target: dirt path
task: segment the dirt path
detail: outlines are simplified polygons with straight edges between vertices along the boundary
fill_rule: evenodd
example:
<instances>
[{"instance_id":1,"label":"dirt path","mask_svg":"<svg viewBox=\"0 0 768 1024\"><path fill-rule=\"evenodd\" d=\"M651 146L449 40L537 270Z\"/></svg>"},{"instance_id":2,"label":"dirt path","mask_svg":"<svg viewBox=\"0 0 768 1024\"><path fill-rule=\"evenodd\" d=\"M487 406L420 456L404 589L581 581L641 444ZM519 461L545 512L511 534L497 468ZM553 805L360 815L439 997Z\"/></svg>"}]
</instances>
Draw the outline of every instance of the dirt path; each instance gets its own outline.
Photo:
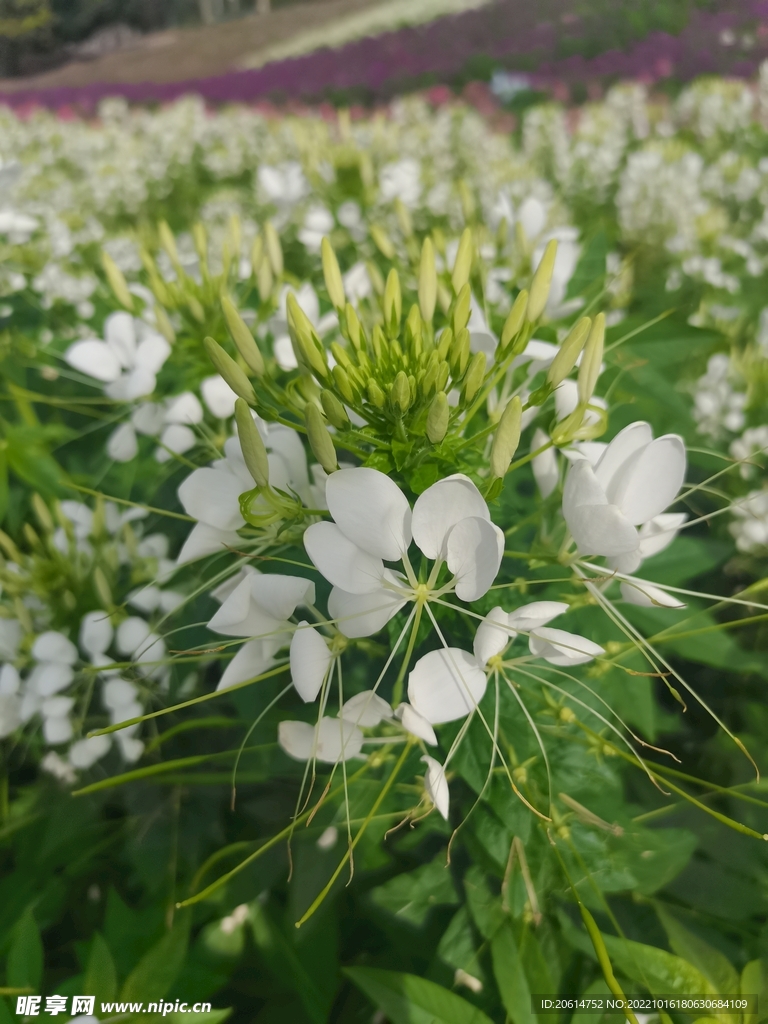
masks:
<instances>
[{"instance_id":1,"label":"dirt path","mask_svg":"<svg viewBox=\"0 0 768 1024\"><path fill-rule=\"evenodd\" d=\"M237 69L239 61L259 51L283 42L300 33L319 28L337 18L378 5L383 0L311 0L279 9L266 16L253 15L213 26L178 29L147 35L139 46L87 61L73 62L46 73L22 78L0 79L0 91L8 92L24 89L86 86L98 82L110 83L167 82L218 75Z\"/></svg>"}]
</instances>

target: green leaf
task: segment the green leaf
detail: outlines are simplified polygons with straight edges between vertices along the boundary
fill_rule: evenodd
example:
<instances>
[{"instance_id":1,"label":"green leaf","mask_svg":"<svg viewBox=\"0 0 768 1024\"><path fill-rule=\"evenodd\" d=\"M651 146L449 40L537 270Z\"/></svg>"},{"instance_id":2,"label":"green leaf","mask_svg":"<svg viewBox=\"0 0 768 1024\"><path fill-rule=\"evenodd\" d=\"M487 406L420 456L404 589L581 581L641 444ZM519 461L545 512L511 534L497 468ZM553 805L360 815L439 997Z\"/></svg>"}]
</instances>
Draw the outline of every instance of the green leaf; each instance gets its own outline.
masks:
<instances>
[{"instance_id":1,"label":"green leaf","mask_svg":"<svg viewBox=\"0 0 768 1024\"><path fill-rule=\"evenodd\" d=\"M694 966L705 976L717 993L736 994L739 989L739 980L736 970L721 952L687 929L661 905L657 904L656 910L674 952Z\"/></svg>"},{"instance_id":2,"label":"green leaf","mask_svg":"<svg viewBox=\"0 0 768 1024\"><path fill-rule=\"evenodd\" d=\"M437 481L439 473L436 463L429 463L416 468L410 475L409 480L409 484L412 490L416 494L420 494Z\"/></svg>"},{"instance_id":3,"label":"green leaf","mask_svg":"<svg viewBox=\"0 0 768 1024\"><path fill-rule=\"evenodd\" d=\"M682 995L707 994L717 992L705 976L694 966L681 957L655 947L637 942L604 934L605 944L615 968L632 980L645 987L653 994L678 994Z\"/></svg>"},{"instance_id":4,"label":"green leaf","mask_svg":"<svg viewBox=\"0 0 768 1024\"><path fill-rule=\"evenodd\" d=\"M465 1000L441 986L411 974L364 967L344 968L345 973L394 1024L493 1024L486 1014Z\"/></svg>"},{"instance_id":5,"label":"green leaf","mask_svg":"<svg viewBox=\"0 0 768 1024\"><path fill-rule=\"evenodd\" d=\"M108 946L104 938L99 932L95 932L92 941L85 972L84 988L85 992L96 997L97 1004L103 1001L110 1001L114 999L117 991L117 974L114 962Z\"/></svg>"},{"instance_id":6,"label":"green leaf","mask_svg":"<svg viewBox=\"0 0 768 1024\"><path fill-rule=\"evenodd\" d=\"M31 909L28 909L21 918L14 928L12 941L7 960L7 987L29 987L36 991L39 990L43 972L43 946L38 927Z\"/></svg>"},{"instance_id":7,"label":"green leaf","mask_svg":"<svg viewBox=\"0 0 768 1024\"><path fill-rule=\"evenodd\" d=\"M537 1018L531 1008L531 993L511 923L507 920L496 932L491 942L491 952L494 974L504 1007L513 1024L536 1024Z\"/></svg>"},{"instance_id":8,"label":"green leaf","mask_svg":"<svg viewBox=\"0 0 768 1024\"><path fill-rule=\"evenodd\" d=\"M8 469L8 462L5 442L0 442L0 524L5 517L8 508L9 496Z\"/></svg>"},{"instance_id":9,"label":"green leaf","mask_svg":"<svg viewBox=\"0 0 768 1024\"><path fill-rule=\"evenodd\" d=\"M172 928L144 955L125 981L120 997L123 1001L139 1001L158 1000L164 997L170 989L182 967L187 949L189 933L189 914L181 914Z\"/></svg>"},{"instance_id":10,"label":"green leaf","mask_svg":"<svg viewBox=\"0 0 768 1024\"><path fill-rule=\"evenodd\" d=\"M483 967L478 954L475 935L466 906L462 906L455 914L448 926L443 933L439 943L437 952L440 959L455 969L461 969L483 981L484 977Z\"/></svg>"},{"instance_id":11,"label":"green leaf","mask_svg":"<svg viewBox=\"0 0 768 1024\"><path fill-rule=\"evenodd\" d=\"M423 924L431 908L438 905L452 905L458 902L457 896L450 873L446 865L444 854L439 854L433 861L413 871L397 875L371 892L371 898L377 906L417 926Z\"/></svg>"},{"instance_id":12,"label":"green leaf","mask_svg":"<svg viewBox=\"0 0 768 1024\"><path fill-rule=\"evenodd\" d=\"M233 1013L231 1008L210 1010L209 1012L199 1012L171 1013L165 1018L173 1024L221 1024Z\"/></svg>"}]
</instances>

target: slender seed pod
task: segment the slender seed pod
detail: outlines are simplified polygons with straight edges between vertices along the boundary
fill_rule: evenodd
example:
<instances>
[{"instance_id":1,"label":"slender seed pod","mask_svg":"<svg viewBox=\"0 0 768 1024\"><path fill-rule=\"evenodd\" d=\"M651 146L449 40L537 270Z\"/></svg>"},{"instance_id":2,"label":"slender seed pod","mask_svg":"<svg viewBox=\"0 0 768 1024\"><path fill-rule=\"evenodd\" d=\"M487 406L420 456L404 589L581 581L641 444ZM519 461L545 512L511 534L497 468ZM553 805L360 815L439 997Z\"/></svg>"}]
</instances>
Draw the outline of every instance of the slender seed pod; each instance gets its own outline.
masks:
<instances>
[{"instance_id":1,"label":"slender seed pod","mask_svg":"<svg viewBox=\"0 0 768 1024\"><path fill-rule=\"evenodd\" d=\"M346 300L342 278L337 258L329 240L324 236L321 244L322 264L324 277L328 293L335 310L340 311L345 308Z\"/></svg>"},{"instance_id":2,"label":"slender seed pod","mask_svg":"<svg viewBox=\"0 0 768 1024\"><path fill-rule=\"evenodd\" d=\"M326 416L329 422L338 429L343 429L349 426L349 418L343 405L333 393L326 389L322 389L320 397L321 403Z\"/></svg>"},{"instance_id":3,"label":"slender seed pod","mask_svg":"<svg viewBox=\"0 0 768 1024\"><path fill-rule=\"evenodd\" d=\"M449 420L449 408L447 397L444 392L440 391L435 396L430 405L427 418L426 427L427 436L431 443L438 444L443 440L446 434Z\"/></svg>"},{"instance_id":4,"label":"slender seed pod","mask_svg":"<svg viewBox=\"0 0 768 1024\"><path fill-rule=\"evenodd\" d=\"M471 402L481 387L486 371L486 354L481 351L474 354L469 362L464 381L464 397L467 402Z\"/></svg>"},{"instance_id":5,"label":"slender seed pod","mask_svg":"<svg viewBox=\"0 0 768 1024\"><path fill-rule=\"evenodd\" d=\"M521 431L522 411L522 403L519 396L514 396L508 403L503 412L492 444L490 460L490 466L492 474L495 478L503 478L507 471L519 444Z\"/></svg>"},{"instance_id":6,"label":"slender seed pod","mask_svg":"<svg viewBox=\"0 0 768 1024\"><path fill-rule=\"evenodd\" d=\"M504 352L512 341L519 333L525 321L526 310L528 303L528 291L523 289L518 295L514 302L505 322L502 331L500 342L501 351Z\"/></svg>"},{"instance_id":7,"label":"slender seed pod","mask_svg":"<svg viewBox=\"0 0 768 1024\"><path fill-rule=\"evenodd\" d=\"M430 237L426 237L422 246L418 287L419 305L422 317L426 323L432 323L437 297L437 275L436 271L434 247Z\"/></svg>"},{"instance_id":8,"label":"slender seed pod","mask_svg":"<svg viewBox=\"0 0 768 1024\"><path fill-rule=\"evenodd\" d=\"M410 408L411 396L410 387L407 375L403 371L399 371L395 378L390 390L390 399L394 408L403 414Z\"/></svg>"},{"instance_id":9,"label":"slender seed pod","mask_svg":"<svg viewBox=\"0 0 768 1024\"><path fill-rule=\"evenodd\" d=\"M255 405L256 401L255 393L251 384L243 370L213 338L207 336L204 340L204 345L211 361L219 374L236 394L250 405Z\"/></svg>"},{"instance_id":10,"label":"slender seed pod","mask_svg":"<svg viewBox=\"0 0 768 1024\"><path fill-rule=\"evenodd\" d=\"M461 289L457 297L454 309L453 318L453 329L455 335L467 326L470 317L471 307L471 291L468 282Z\"/></svg>"},{"instance_id":11,"label":"slender seed pod","mask_svg":"<svg viewBox=\"0 0 768 1024\"><path fill-rule=\"evenodd\" d=\"M549 367L546 380L553 390L566 378L573 368L586 342L593 323L589 317L582 317L574 326L563 342Z\"/></svg>"},{"instance_id":12,"label":"slender seed pod","mask_svg":"<svg viewBox=\"0 0 768 1024\"><path fill-rule=\"evenodd\" d=\"M228 296L224 295L221 299L222 308L227 326L238 351L248 367L256 376L261 377L265 371L265 365L263 357L249 329L241 317L233 302Z\"/></svg>"},{"instance_id":13,"label":"slender seed pod","mask_svg":"<svg viewBox=\"0 0 768 1024\"><path fill-rule=\"evenodd\" d=\"M384 317L387 326L394 334L399 327L402 313L402 296L398 272L393 267L387 276L384 294Z\"/></svg>"},{"instance_id":14,"label":"slender seed pod","mask_svg":"<svg viewBox=\"0 0 768 1024\"><path fill-rule=\"evenodd\" d=\"M452 274L451 280L454 292L458 294L465 284L469 281L473 257L473 247L471 229L465 228L461 236Z\"/></svg>"},{"instance_id":15,"label":"slender seed pod","mask_svg":"<svg viewBox=\"0 0 768 1024\"><path fill-rule=\"evenodd\" d=\"M269 467L268 458L265 446L251 413L250 407L242 398L238 398L235 403L235 416L238 432L238 438L246 467L257 485L261 487L269 486Z\"/></svg>"},{"instance_id":16,"label":"slender seed pod","mask_svg":"<svg viewBox=\"0 0 768 1024\"><path fill-rule=\"evenodd\" d=\"M579 402L585 404L589 402L593 394L600 372L604 348L605 326L605 315L601 312L595 318L586 342L578 375L578 394Z\"/></svg>"},{"instance_id":17,"label":"slender seed pod","mask_svg":"<svg viewBox=\"0 0 768 1024\"><path fill-rule=\"evenodd\" d=\"M112 258L107 252L102 252L102 264L111 290L122 306L128 310L133 312L134 306L133 297L129 291L124 275Z\"/></svg>"},{"instance_id":18,"label":"slender seed pod","mask_svg":"<svg viewBox=\"0 0 768 1024\"><path fill-rule=\"evenodd\" d=\"M282 276L284 266L282 250L278 234L271 221L266 221L264 228L265 246L270 265L275 277L279 278Z\"/></svg>"},{"instance_id":19,"label":"slender seed pod","mask_svg":"<svg viewBox=\"0 0 768 1024\"><path fill-rule=\"evenodd\" d=\"M532 323L538 320L545 308L550 289L557 251L557 240L552 239L548 242L535 273L531 284L526 315L527 321Z\"/></svg>"},{"instance_id":20,"label":"slender seed pod","mask_svg":"<svg viewBox=\"0 0 768 1024\"><path fill-rule=\"evenodd\" d=\"M321 413L314 403L310 402L306 405L305 420L310 447L318 462L327 473L332 473L339 467L332 438L323 420Z\"/></svg>"}]
</instances>

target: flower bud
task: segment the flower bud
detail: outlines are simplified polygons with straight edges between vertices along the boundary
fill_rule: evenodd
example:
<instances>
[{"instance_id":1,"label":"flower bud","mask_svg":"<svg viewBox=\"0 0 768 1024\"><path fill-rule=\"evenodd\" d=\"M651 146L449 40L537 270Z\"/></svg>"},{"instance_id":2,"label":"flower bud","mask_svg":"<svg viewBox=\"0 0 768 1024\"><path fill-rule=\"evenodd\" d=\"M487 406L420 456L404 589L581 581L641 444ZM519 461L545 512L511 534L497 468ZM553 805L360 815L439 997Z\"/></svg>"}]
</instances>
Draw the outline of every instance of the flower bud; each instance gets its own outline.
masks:
<instances>
[{"instance_id":1,"label":"flower bud","mask_svg":"<svg viewBox=\"0 0 768 1024\"><path fill-rule=\"evenodd\" d=\"M390 399L393 407L402 413L406 413L410 405L411 399L411 393L408 378L404 371L399 371L395 378L390 390Z\"/></svg>"},{"instance_id":2,"label":"flower bud","mask_svg":"<svg viewBox=\"0 0 768 1024\"><path fill-rule=\"evenodd\" d=\"M605 326L605 315L601 312L595 318L586 342L578 374L578 398L580 403L588 403L592 396L600 373L604 348Z\"/></svg>"},{"instance_id":3,"label":"flower bud","mask_svg":"<svg viewBox=\"0 0 768 1024\"><path fill-rule=\"evenodd\" d=\"M453 343L453 331L449 326L441 332L436 350L438 359L441 360L445 359Z\"/></svg>"},{"instance_id":4,"label":"flower bud","mask_svg":"<svg viewBox=\"0 0 768 1024\"><path fill-rule=\"evenodd\" d=\"M400 198L396 198L394 204L395 213L401 233L405 238L409 238L413 233L412 223L410 213Z\"/></svg>"},{"instance_id":5,"label":"flower bud","mask_svg":"<svg viewBox=\"0 0 768 1024\"><path fill-rule=\"evenodd\" d=\"M325 353L320 344L315 340L313 327L307 316L301 308L293 293L289 291L286 305L289 324L293 329L296 343L305 362L317 376L323 379L327 379L329 372L325 358Z\"/></svg>"},{"instance_id":6,"label":"flower bud","mask_svg":"<svg viewBox=\"0 0 768 1024\"><path fill-rule=\"evenodd\" d=\"M453 319L453 327L454 335L466 327L469 321L471 306L471 292L469 284L465 284L459 292L454 308Z\"/></svg>"},{"instance_id":7,"label":"flower bud","mask_svg":"<svg viewBox=\"0 0 768 1024\"><path fill-rule=\"evenodd\" d=\"M354 365L351 357L345 347L336 341L332 341L330 347L331 354L338 364L348 371L353 369Z\"/></svg>"},{"instance_id":8,"label":"flower bud","mask_svg":"<svg viewBox=\"0 0 768 1024\"><path fill-rule=\"evenodd\" d=\"M418 351L421 351L420 343L421 341L422 328L421 313L418 305L413 304L410 309L406 320L407 336L406 340L411 339L414 343L418 343Z\"/></svg>"},{"instance_id":9,"label":"flower bud","mask_svg":"<svg viewBox=\"0 0 768 1024\"><path fill-rule=\"evenodd\" d=\"M321 244L322 264L324 277L327 290L332 303L338 312L345 308L346 300L341 273L336 255L328 239L324 237Z\"/></svg>"},{"instance_id":10,"label":"flower bud","mask_svg":"<svg viewBox=\"0 0 768 1024\"><path fill-rule=\"evenodd\" d=\"M468 331L464 328L457 333L451 346L450 355L450 367L455 378L463 375L467 366L470 354L470 336Z\"/></svg>"},{"instance_id":11,"label":"flower bud","mask_svg":"<svg viewBox=\"0 0 768 1024\"><path fill-rule=\"evenodd\" d=\"M502 352L506 350L508 346L520 331L525 321L526 310L528 303L528 291L524 289L518 295L514 302L503 327L500 341L500 345Z\"/></svg>"},{"instance_id":12,"label":"flower bud","mask_svg":"<svg viewBox=\"0 0 768 1024\"><path fill-rule=\"evenodd\" d=\"M548 242L535 273L531 284L526 315L527 321L532 323L538 320L545 308L549 294L556 256L558 242L553 239Z\"/></svg>"},{"instance_id":13,"label":"flower bud","mask_svg":"<svg viewBox=\"0 0 768 1024\"><path fill-rule=\"evenodd\" d=\"M451 279L454 291L457 295L469 280L472 266L473 252L472 234L469 228L465 228L460 239Z\"/></svg>"},{"instance_id":14,"label":"flower bud","mask_svg":"<svg viewBox=\"0 0 768 1024\"><path fill-rule=\"evenodd\" d=\"M522 410L522 403L519 396L514 396L508 403L502 415L493 441L490 458L490 466L493 477L501 479L505 476L519 443L521 430Z\"/></svg>"},{"instance_id":15,"label":"flower bud","mask_svg":"<svg viewBox=\"0 0 768 1024\"><path fill-rule=\"evenodd\" d=\"M34 509L36 517L44 533L51 533L55 530L55 525L49 509L39 494L33 493L31 500Z\"/></svg>"},{"instance_id":16,"label":"flower bud","mask_svg":"<svg viewBox=\"0 0 768 1024\"><path fill-rule=\"evenodd\" d=\"M481 387L486 371L486 357L485 353L481 351L474 354L471 359L465 376L464 385L464 399L470 403Z\"/></svg>"},{"instance_id":17,"label":"flower bud","mask_svg":"<svg viewBox=\"0 0 768 1024\"><path fill-rule=\"evenodd\" d=\"M368 398L371 404L378 409L383 409L386 401L386 397L383 391L373 378L368 381L367 389Z\"/></svg>"},{"instance_id":18,"label":"flower bud","mask_svg":"<svg viewBox=\"0 0 768 1024\"><path fill-rule=\"evenodd\" d=\"M338 364L333 367L332 373L337 389L347 403L351 403L355 401L355 395L351 385L349 377L346 370Z\"/></svg>"},{"instance_id":19,"label":"flower bud","mask_svg":"<svg viewBox=\"0 0 768 1024\"><path fill-rule=\"evenodd\" d=\"M347 330L347 334L349 339L356 350L360 349L362 340L361 333L361 327L359 319L355 310L351 304L347 303L345 309L345 315Z\"/></svg>"},{"instance_id":20,"label":"flower bud","mask_svg":"<svg viewBox=\"0 0 768 1024\"><path fill-rule=\"evenodd\" d=\"M282 250L277 232L271 221L266 221L264 228L265 248L270 265L275 277L280 278L283 273L283 255Z\"/></svg>"},{"instance_id":21,"label":"flower bud","mask_svg":"<svg viewBox=\"0 0 768 1024\"><path fill-rule=\"evenodd\" d=\"M326 417L331 424L338 429L343 429L349 426L349 418L343 405L335 395L330 391L325 389L321 391L320 398Z\"/></svg>"},{"instance_id":22,"label":"flower bud","mask_svg":"<svg viewBox=\"0 0 768 1024\"><path fill-rule=\"evenodd\" d=\"M436 361L428 366L421 381L421 391L424 396L428 397L434 389L437 381L439 361L435 360Z\"/></svg>"},{"instance_id":23,"label":"flower bud","mask_svg":"<svg viewBox=\"0 0 768 1024\"><path fill-rule=\"evenodd\" d=\"M387 327L393 334L398 332L402 311L402 297L399 276L396 270L392 268L387 277L384 294L384 316Z\"/></svg>"},{"instance_id":24,"label":"flower bud","mask_svg":"<svg viewBox=\"0 0 768 1024\"><path fill-rule=\"evenodd\" d=\"M251 258L252 274L257 275L261 265L264 255L264 249L262 235L257 235L254 240L251 251Z\"/></svg>"},{"instance_id":25,"label":"flower bud","mask_svg":"<svg viewBox=\"0 0 768 1024\"><path fill-rule=\"evenodd\" d=\"M271 294L273 286L273 279L272 270L268 258L262 258L259 267L257 277L257 286L260 298L262 302L266 302L269 298Z\"/></svg>"},{"instance_id":26,"label":"flower bud","mask_svg":"<svg viewBox=\"0 0 768 1024\"><path fill-rule=\"evenodd\" d=\"M207 336L204 340L204 345L211 361L219 374L237 395L251 405L255 405L256 400L255 393L251 384L243 370L214 339Z\"/></svg>"},{"instance_id":27,"label":"flower bud","mask_svg":"<svg viewBox=\"0 0 768 1024\"><path fill-rule=\"evenodd\" d=\"M384 229L374 224L370 226L370 234L375 244L385 258L391 260L395 255L395 249L393 244Z\"/></svg>"},{"instance_id":28,"label":"flower bud","mask_svg":"<svg viewBox=\"0 0 768 1024\"><path fill-rule=\"evenodd\" d=\"M444 361L439 364L438 369L436 383L436 387L438 391L444 391L450 374L450 368L447 361Z\"/></svg>"},{"instance_id":29,"label":"flower bud","mask_svg":"<svg viewBox=\"0 0 768 1024\"><path fill-rule=\"evenodd\" d=\"M450 410L445 392L441 391L435 395L429 408L426 424L426 434L432 444L439 444L446 435L449 419Z\"/></svg>"},{"instance_id":30,"label":"flower bud","mask_svg":"<svg viewBox=\"0 0 768 1024\"><path fill-rule=\"evenodd\" d=\"M175 342L175 332L170 320L164 308L160 304L155 304L154 309L155 320L157 328L171 345Z\"/></svg>"},{"instance_id":31,"label":"flower bud","mask_svg":"<svg viewBox=\"0 0 768 1024\"><path fill-rule=\"evenodd\" d=\"M129 290L124 276L110 255L106 252L102 252L102 264L110 287L118 301L129 311L133 311L134 305L133 298Z\"/></svg>"},{"instance_id":32,"label":"flower bud","mask_svg":"<svg viewBox=\"0 0 768 1024\"><path fill-rule=\"evenodd\" d=\"M318 462L327 473L332 473L338 468L336 454L331 436L316 405L311 402L306 406L305 420L310 447Z\"/></svg>"},{"instance_id":33,"label":"flower bud","mask_svg":"<svg viewBox=\"0 0 768 1024\"><path fill-rule=\"evenodd\" d=\"M193 225L192 230L192 234L194 246L201 263L205 266L207 263L207 234L203 225L198 222Z\"/></svg>"},{"instance_id":34,"label":"flower bud","mask_svg":"<svg viewBox=\"0 0 768 1024\"><path fill-rule=\"evenodd\" d=\"M546 382L554 389L566 378L573 368L586 342L592 323L590 317L582 317L574 326L561 345L548 370Z\"/></svg>"},{"instance_id":35,"label":"flower bud","mask_svg":"<svg viewBox=\"0 0 768 1024\"><path fill-rule=\"evenodd\" d=\"M262 439L251 413L250 407L242 398L238 398L235 403L235 417L238 433L238 438L246 467L256 484L261 487L269 486L269 466L267 453Z\"/></svg>"},{"instance_id":36,"label":"flower bud","mask_svg":"<svg viewBox=\"0 0 768 1024\"><path fill-rule=\"evenodd\" d=\"M94 571L93 577L94 587L99 598L103 606L107 609L113 607L114 601L110 586L101 566L97 566Z\"/></svg>"},{"instance_id":37,"label":"flower bud","mask_svg":"<svg viewBox=\"0 0 768 1024\"><path fill-rule=\"evenodd\" d=\"M221 299L222 310L231 336L241 356L250 370L257 376L262 376L265 371L264 359L249 329L241 317L233 302L228 296L224 295Z\"/></svg>"},{"instance_id":38,"label":"flower bud","mask_svg":"<svg viewBox=\"0 0 768 1024\"><path fill-rule=\"evenodd\" d=\"M423 243L421 254L418 288L419 305L422 317L426 323L430 323L433 318L437 296L437 278L434 249L431 238L427 237Z\"/></svg>"},{"instance_id":39,"label":"flower bud","mask_svg":"<svg viewBox=\"0 0 768 1024\"><path fill-rule=\"evenodd\" d=\"M158 233L160 244L169 257L174 267L178 267L180 263L174 235L166 221L162 220L158 226Z\"/></svg>"},{"instance_id":40,"label":"flower bud","mask_svg":"<svg viewBox=\"0 0 768 1024\"><path fill-rule=\"evenodd\" d=\"M386 339L385 339L380 325L375 323L371 336L371 346L374 357L376 361L381 361L383 351L386 347Z\"/></svg>"}]
</instances>

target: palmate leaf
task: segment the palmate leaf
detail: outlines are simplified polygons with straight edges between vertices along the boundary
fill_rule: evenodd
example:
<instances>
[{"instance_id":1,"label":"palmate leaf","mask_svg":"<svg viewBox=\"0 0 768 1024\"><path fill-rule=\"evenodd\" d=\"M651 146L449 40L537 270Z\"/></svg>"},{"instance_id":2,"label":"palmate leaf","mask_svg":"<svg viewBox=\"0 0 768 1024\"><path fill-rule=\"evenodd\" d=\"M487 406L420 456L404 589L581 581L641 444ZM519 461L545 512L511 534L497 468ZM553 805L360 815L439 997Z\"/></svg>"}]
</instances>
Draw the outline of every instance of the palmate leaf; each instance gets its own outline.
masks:
<instances>
[{"instance_id":1,"label":"palmate leaf","mask_svg":"<svg viewBox=\"0 0 768 1024\"><path fill-rule=\"evenodd\" d=\"M366 967L344 968L345 975L395 1024L493 1024L486 1014L459 996L435 983L408 973Z\"/></svg>"}]
</instances>

